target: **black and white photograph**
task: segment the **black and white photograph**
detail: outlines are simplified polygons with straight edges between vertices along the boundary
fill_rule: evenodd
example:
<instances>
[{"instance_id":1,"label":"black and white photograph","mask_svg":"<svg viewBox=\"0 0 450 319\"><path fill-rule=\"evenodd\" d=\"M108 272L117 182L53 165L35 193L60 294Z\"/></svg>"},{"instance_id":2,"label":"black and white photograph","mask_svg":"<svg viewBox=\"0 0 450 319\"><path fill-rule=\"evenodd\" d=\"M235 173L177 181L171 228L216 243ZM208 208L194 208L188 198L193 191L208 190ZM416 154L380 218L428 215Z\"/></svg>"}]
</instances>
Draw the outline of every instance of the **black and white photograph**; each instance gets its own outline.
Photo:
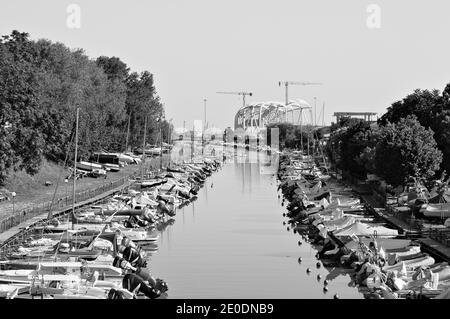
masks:
<instances>
[{"instance_id":1,"label":"black and white photograph","mask_svg":"<svg viewBox=\"0 0 450 319\"><path fill-rule=\"evenodd\" d=\"M32 307L79 301L66 312L82 311L90 301L78 299L125 299L129 301L107 301L110 311L127 309L125 317L154 315L151 308L177 318L273 317L292 310L301 316L302 300L320 300L313 311L337 310L349 299L364 307L370 299L408 299L421 306L428 299L450 299L450 40L450 1L440 0L277 0L126 0L0 0L0 298L3 306L25 299ZM357 311L347 304L341 313Z\"/></svg>"}]
</instances>

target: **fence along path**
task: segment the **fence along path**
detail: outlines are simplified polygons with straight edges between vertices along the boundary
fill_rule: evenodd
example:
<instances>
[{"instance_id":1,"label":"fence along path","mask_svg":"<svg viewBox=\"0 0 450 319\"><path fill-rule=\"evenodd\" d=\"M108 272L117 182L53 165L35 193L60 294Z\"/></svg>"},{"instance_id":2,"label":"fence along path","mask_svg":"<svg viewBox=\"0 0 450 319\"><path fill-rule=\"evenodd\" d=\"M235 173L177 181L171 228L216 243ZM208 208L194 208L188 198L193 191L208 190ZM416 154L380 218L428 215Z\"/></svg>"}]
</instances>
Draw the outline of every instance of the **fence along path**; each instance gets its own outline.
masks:
<instances>
[{"instance_id":1,"label":"fence along path","mask_svg":"<svg viewBox=\"0 0 450 319\"><path fill-rule=\"evenodd\" d=\"M73 195L69 195L56 199L52 204L52 201L47 201L30 208L28 208L4 218L0 222L0 245L6 240L4 232L32 218L40 215L44 213L47 214L50 209L58 211L59 210L65 210L62 208L68 208L72 206ZM91 198L95 197L124 185L127 181L140 173L142 169L138 168L137 171L129 175L107 184L90 189L79 192L76 195L76 205ZM148 169L154 170L159 167L160 158L151 158L148 164Z\"/></svg>"},{"instance_id":2,"label":"fence along path","mask_svg":"<svg viewBox=\"0 0 450 319\"><path fill-rule=\"evenodd\" d=\"M25 236L27 232L32 231L34 226L44 223L48 220L48 210L32 217L31 216L26 220L22 222L17 225L12 227L0 234L0 256L3 256L6 251L18 244L22 241ZM91 198L81 201L77 200L75 207L77 208L92 204L92 203L97 202L114 194L121 191L122 189L128 186L124 184ZM52 210L53 216L57 216L71 211L72 205L59 209Z\"/></svg>"}]
</instances>

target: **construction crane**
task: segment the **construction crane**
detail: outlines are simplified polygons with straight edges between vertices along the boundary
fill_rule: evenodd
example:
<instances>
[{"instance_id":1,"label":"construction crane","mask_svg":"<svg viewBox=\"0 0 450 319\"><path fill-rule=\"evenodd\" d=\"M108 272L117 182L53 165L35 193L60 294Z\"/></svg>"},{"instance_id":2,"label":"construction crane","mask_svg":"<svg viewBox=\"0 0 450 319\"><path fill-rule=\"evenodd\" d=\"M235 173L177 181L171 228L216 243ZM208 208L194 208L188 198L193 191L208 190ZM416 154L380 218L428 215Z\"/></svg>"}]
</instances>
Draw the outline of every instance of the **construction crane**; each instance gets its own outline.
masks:
<instances>
[{"instance_id":1,"label":"construction crane","mask_svg":"<svg viewBox=\"0 0 450 319\"><path fill-rule=\"evenodd\" d=\"M242 95L243 99L243 107L245 107L246 103L245 104L245 99L247 95L250 96L251 96L254 94L250 92L217 92L215 93L222 94L229 94L238 95Z\"/></svg>"},{"instance_id":2,"label":"construction crane","mask_svg":"<svg viewBox=\"0 0 450 319\"><path fill-rule=\"evenodd\" d=\"M241 95L243 98L243 107L242 105L243 109L246 105L245 99L247 95L250 96L251 96L254 94L250 92L217 92L215 93L222 94L226 94ZM253 126L253 120L251 120L251 124L249 125ZM245 130L245 119L243 124L244 128ZM253 108L252 111L253 113Z\"/></svg>"},{"instance_id":3,"label":"construction crane","mask_svg":"<svg viewBox=\"0 0 450 319\"><path fill-rule=\"evenodd\" d=\"M283 84L285 87L285 103L286 107L285 114L285 119L287 122L287 107L289 102L288 97L288 86L291 85L322 85L322 83L310 82L305 82L287 81L279 81L278 83L280 87Z\"/></svg>"}]
</instances>

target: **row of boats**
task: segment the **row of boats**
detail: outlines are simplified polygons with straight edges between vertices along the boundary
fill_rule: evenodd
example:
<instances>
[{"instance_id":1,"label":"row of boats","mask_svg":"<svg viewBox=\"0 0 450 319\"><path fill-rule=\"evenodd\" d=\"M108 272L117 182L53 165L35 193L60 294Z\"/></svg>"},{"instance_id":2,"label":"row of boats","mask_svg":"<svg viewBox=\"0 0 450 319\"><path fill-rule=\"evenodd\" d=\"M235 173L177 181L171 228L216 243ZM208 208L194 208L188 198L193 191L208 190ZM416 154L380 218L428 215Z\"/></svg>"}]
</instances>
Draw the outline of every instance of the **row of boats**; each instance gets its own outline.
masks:
<instances>
[{"instance_id":1,"label":"row of boats","mask_svg":"<svg viewBox=\"0 0 450 319\"><path fill-rule=\"evenodd\" d=\"M450 223L450 196L448 186L450 179L446 181L442 180L436 180L433 186L429 191L419 180L412 178L410 182L405 185L404 190L395 198L396 200L389 204L393 206L409 208L409 212L410 210L416 218L425 218L431 220L435 219L444 221L448 219L447 223Z\"/></svg>"},{"instance_id":2,"label":"row of boats","mask_svg":"<svg viewBox=\"0 0 450 319\"><path fill-rule=\"evenodd\" d=\"M119 172L121 169L123 167L134 164L140 164L142 160L142 157L132 153L107 153L104 152L100 153L96 153L92 156L91 161L80 161L76 163L77 173L77 178L86 176L91 177L98 177L105 176L109 172ZM73 169L69 167L70 173L70 178L73 174Z\"/></svg>"},{"instance_id":3,"label":"row of boats","mask_svg":"<svg viewBox=\"0 0 450 319\"><path fill-rule=\"evenodd\" d=\"M317 249L317 258L325 265L331 265L346 268L352 279L352 285L356 286L367 298L394 299L403 298L450 298L450 267L447 262L440 262L422 250L419 241L407 239L395 229L391 229L375 216L371 214L368 206L362 203L360 199L350 187L346 187L332 179L330 175L324 173L325 169L318 168L312 159L298 152L283 153L280 159L278 175L280 181L279 188L283 194L283 204L287 200L288 218L292 228ZM326 291L328 282L324 282Z\"/></svg>"},{"instance_id":4,"label":"row of boats","mask_svg":"<svg viewBox=\"0 0 450 319\"><path fill-rule=\"evenodd\" d=\"M172 166L163 171L149 174L146 179L132 181L131 186L103 202L72 211L62 216L47 219L30 227L27 232L4 244L2 260L0 260L0 297L6 298L97 299L167 298L168 288L164 280L154 277L150 272L147 264L149 256L157 251L160 232L174 223L177 209L195 200L200 189L208 177L220 168L221 163L213 158L204 158L196 161Z\"/></svg>"}]
</instances>

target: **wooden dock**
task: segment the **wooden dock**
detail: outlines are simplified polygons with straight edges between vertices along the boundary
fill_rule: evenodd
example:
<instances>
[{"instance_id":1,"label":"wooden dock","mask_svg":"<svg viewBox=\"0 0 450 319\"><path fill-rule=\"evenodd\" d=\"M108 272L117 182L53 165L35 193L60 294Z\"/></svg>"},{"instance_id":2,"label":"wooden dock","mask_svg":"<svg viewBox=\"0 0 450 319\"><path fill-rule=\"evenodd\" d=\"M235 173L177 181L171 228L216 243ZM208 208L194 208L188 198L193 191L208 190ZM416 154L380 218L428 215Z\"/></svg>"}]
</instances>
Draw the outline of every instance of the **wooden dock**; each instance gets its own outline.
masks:
<instances>
[{"instance_id":1,"label":"wooden dock","mask_svg":"<svg viewBox=\"0 0 450 319\"><path fill-rule=\"evenodd\" d=\"M429 253L434 256L436 256L441 259L447 262L450 262L450 247L446 246L443 244L433 239L429 238L422 238L418 240L421 244L423 250Z\"/></svg>"},{"instance_id":2,"label":"wooden dock","mask_svg":"<svg viewBox=\"0 0 450 319\"><path fill-rule=\"evenodd\" d=\"M368 204L369 209L377 216L384 220L388 224L394 227L400 231L407 237L418 237L422 235L421 230L417 227L415 223L413 224L408 223L401 219L396 217L394 212L390 212L390 211L383 208L373 208L372 204L376 205L371 197L362 195L363 200ZM421 245L423 251L428 253L433 256L447 262L450 262L450 247L447 246L429 237L417 238Z\"/></svg>"},{"instance_id":3,"label":"wooden dock","mask_svg":"<svg viewBox=\"0 0 450 319\"><path fill-rule=\"evenodd\" d=\"M420 230L415 223L409 223L395 216L395 213L391 212L378 204L372 196L368 195L360 195L363 200L368 206L369 210L372 214L386 222L387 224L396 229L400 231L398 232L407 236L416 236L420 235L421 231Z\"/></svg>"}]
</instances>

